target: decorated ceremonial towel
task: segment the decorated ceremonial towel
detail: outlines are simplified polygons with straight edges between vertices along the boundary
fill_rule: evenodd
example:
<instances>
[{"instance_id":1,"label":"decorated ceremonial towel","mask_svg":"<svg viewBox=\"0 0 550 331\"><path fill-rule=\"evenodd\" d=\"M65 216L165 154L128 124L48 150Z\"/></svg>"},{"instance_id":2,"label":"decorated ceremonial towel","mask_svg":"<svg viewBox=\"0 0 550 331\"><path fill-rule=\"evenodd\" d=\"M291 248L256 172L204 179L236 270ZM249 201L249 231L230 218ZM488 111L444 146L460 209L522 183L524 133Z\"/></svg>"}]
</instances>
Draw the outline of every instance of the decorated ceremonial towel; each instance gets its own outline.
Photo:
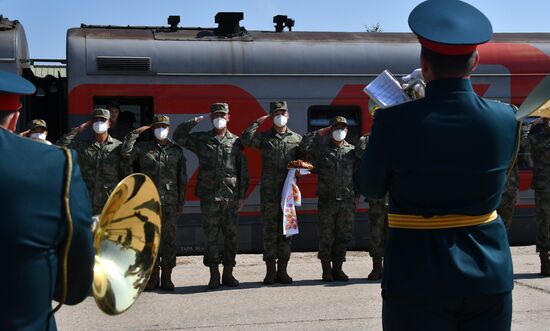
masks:
<instances>
[{"instance_id":1,"label":"decorated ceremonial towel","mask_svg":"<svg viewBox=\"0 0 550 331\"><path fill-rule=\"evenodd\" d=\"M288 173L283 187L281 199L281 206L283 213L283 235L289 237L299 233L299 231L295 206L301 206L301 193L298 187L296 179L296 172L298 171L300 175L306 175L311 173L306 169L301 169L293 168L288 170Z\"/></svg>"}]
</instances>

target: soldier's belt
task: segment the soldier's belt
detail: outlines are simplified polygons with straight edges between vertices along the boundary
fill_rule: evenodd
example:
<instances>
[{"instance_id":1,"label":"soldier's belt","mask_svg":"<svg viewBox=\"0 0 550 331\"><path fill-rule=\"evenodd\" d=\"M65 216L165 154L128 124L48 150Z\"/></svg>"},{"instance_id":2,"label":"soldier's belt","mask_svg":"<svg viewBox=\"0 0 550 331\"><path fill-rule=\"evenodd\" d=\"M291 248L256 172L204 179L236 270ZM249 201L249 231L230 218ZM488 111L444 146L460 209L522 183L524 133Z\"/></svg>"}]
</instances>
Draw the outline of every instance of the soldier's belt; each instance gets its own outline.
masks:
<instances>
[{"instance_id":1,"label":"soldier's belt","mask_svg":"<svg viewBox=\"0 0 550 331\"><path fill-rule=\"evenodd\" d=\"M441 229L462 227L473 226L491 222L499 216L496 211L487 214L471 216L467 215L451 215L433 216L429 218L417 215L401 214L388 214L388 223L390 228L419 229Z\"/></svg>"}]
</instances>

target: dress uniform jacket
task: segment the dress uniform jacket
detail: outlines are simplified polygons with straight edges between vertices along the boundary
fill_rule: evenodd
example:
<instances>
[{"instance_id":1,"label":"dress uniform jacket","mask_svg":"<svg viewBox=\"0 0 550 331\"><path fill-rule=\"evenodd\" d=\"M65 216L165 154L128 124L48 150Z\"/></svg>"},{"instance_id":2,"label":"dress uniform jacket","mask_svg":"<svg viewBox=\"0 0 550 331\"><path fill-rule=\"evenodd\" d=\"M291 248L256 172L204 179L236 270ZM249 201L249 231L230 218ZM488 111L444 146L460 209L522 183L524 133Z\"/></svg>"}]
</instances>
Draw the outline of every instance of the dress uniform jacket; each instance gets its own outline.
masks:
<instances>
[{"instance_id":1,"label":"dress uniform jacket","mask_svg":"<svg viewBox=\"0 0 550 331\"><path fill-rule=\"evenodd\" d=\"M0 128L0 153L2 157L0 164L0 173L2 177L0 184L0 201L2 213L0 220L0 259L4 267L0 273L0 284L4 285L1 298L0 317L0 330L56 330L55 321L50 315L52 308L52 298L57 296L56 285L60 286L58 277L59 265L59 255L66 241L67 233L65 212L63 205L65 174L67 162L65 155L61 149L18 136ZM68 289L67 304L76 304L85 299L89 292L92 280L94 259L91 232L91 210L87 190L79 169L74 151L73 153L73 168L70 192L70 204L73 222L73 235L68 260Z\"/></svg>"},{"instance_id":2,"label":"dress uniform jacket","mask_svg":"<svg viewBox=\"0 0 550 331\"><path fill-rule=\"evenodd\" d=\"M389 213L424 216L427 223L430 217L438 215L482 215L490 213L498 207L509 167L516 151L517 127L512 106L502 103L481 98L474 93L469 79L442 79L432 81L427 85L425 98L379 111L376 115L371 136L357 173L361 193L368 197L382 198L389 189ZM426 229L390 228L384 268L383 289L403 295L459 295L463 296L506 293L513 288L513 276L511 258L506 232L502 220L498 217L494 221L474 226L438 229Z\"/></svg>"}]
</instances>

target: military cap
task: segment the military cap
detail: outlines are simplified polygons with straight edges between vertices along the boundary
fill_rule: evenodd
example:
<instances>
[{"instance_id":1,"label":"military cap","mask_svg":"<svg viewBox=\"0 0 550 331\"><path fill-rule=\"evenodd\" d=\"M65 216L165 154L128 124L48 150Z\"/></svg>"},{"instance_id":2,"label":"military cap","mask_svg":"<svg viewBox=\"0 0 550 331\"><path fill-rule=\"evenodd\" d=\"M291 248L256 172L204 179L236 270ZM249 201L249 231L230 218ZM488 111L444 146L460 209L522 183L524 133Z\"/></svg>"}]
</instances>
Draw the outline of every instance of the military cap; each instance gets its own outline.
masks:
<instances>
[{"instance_id":1,"label":"military cap","mask_svg":"<svg viewBox=\"0 0 550 331\"><path fill-rule=\"evenodd\" d=\"M526 98L519 108L516 114L516 119L520 119L524 117L531 116L536 116L541 117L550 118L550 75L547 75L531 92Z\"/></svg>"},{"instance_id":2,"label":"military cap","mask_svg":"<svg viewBox=\"0 0 550 331\"><path fill-rule=\"evenodd\" d=\"M102 118L108 120L110 119L110 114L109 110L101 108L97 108L93 110L92 117L95 118Z\"/></svg>"},{"instance_id":3,"label":"military cap","mask_svg":"<svg viewBox=\"0 0 550 331\"><path fill-rule=\"evenodd\" d=\"M474 7L462 1L456 0L428 0L416 6L410 14L408 20L409 27L418 37L420 44L424 47L434 52L446 55L457 55L473 53L476 49L477 45L482 44L490 40L493 32L491 24L487 17L480 11Z\"/></svg>"},{"instance_id":4,"label":"military cap","mask_svg":"<svg viewBox=\"0 0 550 331\"><path fill-rule=\"evenodd\" d=\"M339 116L335 116L337 117L332 118L330 122L331 127L332 126L339 125L343 125L347 126L347 121L345 117Z\"/></svg>"},{"instance_id":5,"label":"military cap","mask_svg":"<svg viewBox=\"0 0 550 331\"><path fill-rule=\"evenodd\" d=\"M222 113L227 114L229 113L229 107L227 103L213 103L211 106L210 114L218 113Z\"/></svg>"},{"instance_id":6,"label":"military cap","mask_svg":"<svg viewBox=\"0 0 550 331\"><path fill-rule=\"evenodd\" d=\"M31 123L31 130L33 130L41 127L42 128L48 130L47 125L45 120L41 119L33 119Z\"/></svg>"},{"instance_id":7,"label":"military cap","mask_svg":"<svg viewBox=\"0 0 550 331\"><path fill-rule=\"evenodd\" d=\"M4 71L0 71L0 111L12 111L19 110L21 106L20 99L20 95L29 95L35 93L35 86L29 81L15 74L8 72Z\"/></svg>"},{"instance_id":8,"label":"military cap","mask_svg":"<svg viewBox=\"0 0 550 331\"><path fill-rule=\"evenodd\" d=\"M278 110L283 110L288 111L287 102L285 101L276 101L274 102L270 102L270 113L272 113Z\"/></svg>"},{"instance_id":9,"label":"military cap","mask_svg":"<svg viewBox=\"0 0 550 331\"><path fill-rule=\"evenodd\" d=\"M170 125L170 119L168 116L164 115L155 115L153 119L153 121L151 125L163 124Z\"/></svg>"}]
</instances>

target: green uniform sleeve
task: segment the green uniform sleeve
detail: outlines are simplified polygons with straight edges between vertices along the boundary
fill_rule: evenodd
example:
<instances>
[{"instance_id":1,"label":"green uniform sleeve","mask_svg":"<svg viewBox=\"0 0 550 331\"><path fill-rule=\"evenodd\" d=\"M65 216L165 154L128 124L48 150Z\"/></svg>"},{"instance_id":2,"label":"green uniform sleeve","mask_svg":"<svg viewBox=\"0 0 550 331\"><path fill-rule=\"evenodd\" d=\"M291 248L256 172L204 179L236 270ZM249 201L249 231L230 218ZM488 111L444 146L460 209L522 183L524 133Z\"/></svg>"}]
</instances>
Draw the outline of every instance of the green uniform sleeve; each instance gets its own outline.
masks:
<instances>
[{"instance_id":1,"label":"green uniform sleeve","mask_svg":"<svg viewBox=\"0 0 550 331\"><path fill-rule=\"evenodd\" d=\"M261 136L257 131L260 125L257 121L254 121L249 127L244 130L241 136L241 140L243 144L244 145L249 147L256 148L258 149L260 146L262 141Z\"/></svg>"},{"instance_id":2,"label":"green uniform sleeve","mask_svg":"<svg viewBox=\"0 0 550 331\"><path fill-rule=\"evenodd\" d=\"M241 150L239 160L239 191L238 198L241 199L245 199L246 192L248 189L249 185L249 181L248 164L246 155L244 153L242 147Z\"/></svg>"},{"instance_id":3,"label":"green uniform sleeve","mask_svg":"<svg viewBox=\"0 0 550 331\"><path fill-rule=\"evenodd\" d=\"M178 125L174 133L173 138L175 142L184 147L190 150L196 154L200 149L204 147L200 142L195 136L191 131L198 123L195 119L191 119Z\"/></svg>"},{"instance_id":4,"label":"green uniform sleeve","mask_svg":"<svg viewBox=\"0 0 550 331\"><path fill-rule=\"evenodd\" d=\"M69 132L64 135L57 141L56 145L63 147L72 148L74 149L76 147L76 143L75 138L77 136L78 132L78 127L74 127L76 128L72 128Z\"/></svg>"},{"instance_id":5,"label":"green uniform sleeve","mask_svg":"<svg viewBox=\"0 0 550 331\"><path fill-rule=\"evenodd\" d=\"M131 159L134 150L134 146L140 134L140 133L135 130L134 130L125 136L122 146L121 153L122 157L129 159Z\"/></svg>"},{"instance_id":6,"label":"green uniform sleeve","mask_svg":"<svg viewBox=\"0 0 550 331\"><path fill-rule=\"evenodd\" d=\"M314 173L318 173L318 153L315 147L322 143L322 138L317 131L309 132L304 135L300 143L299 148L299 154L303 156L305 159L313 164L314 168L312 171Z\"/></svg>"},{"instance_id":7,"label":"green uniform sleeve","mask_svg":"<svg viewBox=\"0 0 550 331\"><path fill-rule=\"evenodd\" d=\"M178 165L178 191L179 189L178 197L179 195L178 205L183 206L184 204L187 186L187 176L186 172L187 170L186 163L186 159L182 149L180 161Z\"/></svg>"}]
</instances>

